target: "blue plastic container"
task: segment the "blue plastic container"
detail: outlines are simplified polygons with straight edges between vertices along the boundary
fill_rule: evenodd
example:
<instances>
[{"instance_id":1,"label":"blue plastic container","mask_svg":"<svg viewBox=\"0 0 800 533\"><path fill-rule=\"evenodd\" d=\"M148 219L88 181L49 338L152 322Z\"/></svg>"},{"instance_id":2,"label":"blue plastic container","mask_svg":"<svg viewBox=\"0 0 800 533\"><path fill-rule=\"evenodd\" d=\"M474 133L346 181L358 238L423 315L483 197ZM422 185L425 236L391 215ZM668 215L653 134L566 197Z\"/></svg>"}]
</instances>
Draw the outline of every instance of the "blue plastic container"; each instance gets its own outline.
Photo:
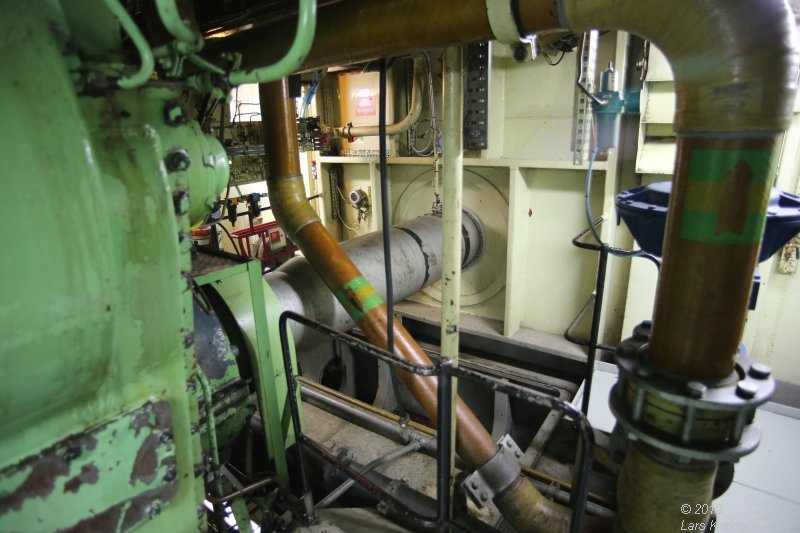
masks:
<instances>
[{"instance_id":1,"label":"blue plastic container","mask_svg":"<svg viewBox=\"0 0 800 533\"><path fill-rule=\"evenodd\" d=\"M666 217L672 182L665 181L625 191L617 195L616 202L618 213L629 229L642 250L658 257L662 257ZM800 231L800 196L792 194L773 188L770 195L766 225L758 262L763 262L779 250Z\"/></svg>"}]
</instances>

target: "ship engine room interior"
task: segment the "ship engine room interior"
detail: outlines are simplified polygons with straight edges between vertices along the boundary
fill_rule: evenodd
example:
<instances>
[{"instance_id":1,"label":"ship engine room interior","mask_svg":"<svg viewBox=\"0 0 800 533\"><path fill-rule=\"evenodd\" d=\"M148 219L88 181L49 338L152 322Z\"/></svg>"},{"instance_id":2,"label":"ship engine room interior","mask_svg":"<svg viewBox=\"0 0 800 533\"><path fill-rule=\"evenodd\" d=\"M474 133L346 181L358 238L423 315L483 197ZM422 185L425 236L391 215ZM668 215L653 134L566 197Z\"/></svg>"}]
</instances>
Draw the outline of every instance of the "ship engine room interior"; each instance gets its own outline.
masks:
<instances>
[{"instance_id":1,"label":"ship engine room interior","mask_svg":"<svg viewBox=\"0 0 800 533\"><path fill-rule=\"evenodd\" d=\"M0 286L0 532L234 531L363 532L383 531L672 533L686 531L795 533L800 530L800 104L799 0L0 0L2 212L7 214Z\"/></svg>"}]
</instances>

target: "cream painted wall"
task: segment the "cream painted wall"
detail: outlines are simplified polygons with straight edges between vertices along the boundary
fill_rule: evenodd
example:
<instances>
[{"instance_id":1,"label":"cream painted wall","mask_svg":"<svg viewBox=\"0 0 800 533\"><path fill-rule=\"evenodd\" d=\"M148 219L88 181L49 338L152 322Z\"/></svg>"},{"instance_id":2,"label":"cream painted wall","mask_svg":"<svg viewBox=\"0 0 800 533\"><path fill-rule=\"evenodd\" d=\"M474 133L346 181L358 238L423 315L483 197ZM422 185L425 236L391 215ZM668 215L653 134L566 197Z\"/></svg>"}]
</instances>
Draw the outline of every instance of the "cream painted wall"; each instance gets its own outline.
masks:
<instances>
[{"instance_id":1,"label":"cream painted wall","mask_svg":"<svg viewBox=\"0 0 800 533\"><path fill-rule=\"evenodd\" d=\"M528 207L533 211L527 222L524 311L521 326L554 334L562 334L575 317L594 288L598 254L576 248L570 241L587 226L583 210L585 177L585 171L523 169L522 173L528 189ZM604 172L596 172L593 180L592 195L592 211L598 215L601 211ZM588 337L588 319L576 329L576 335Z\"/></svg>"},{"instance_id":2,"label":"cream painted wall","mask_svg":"<svg viewBox=\"0 0 800 533\"><path fill-rule=\"evenodd\" d=\"M752 357L772 367L776 378L800 385L800 274L780 274L777 270L777 261L773 258L759 265L763 283L761 287L756 309L748 314L747 322L742 339ZM622 336L630 335L634 326L643 320L651 318L655 297L657 274L655 268L647 261L635 260L631 267ZM798 192L800 185L798 178L800 172L800 99L795 104L795 114L790 128L785 137L782 153L776 172L776 186L790 192ZM651 158L645 166L664 172L672 166L670 161ZM671 175L659 174L642 174L642 185L670 179ZM665 96L661 90L649 107L675 106L672 102L665 101ZM660 69L659 80L664 79L664 71Z\"/></svg>"}]
</instances>

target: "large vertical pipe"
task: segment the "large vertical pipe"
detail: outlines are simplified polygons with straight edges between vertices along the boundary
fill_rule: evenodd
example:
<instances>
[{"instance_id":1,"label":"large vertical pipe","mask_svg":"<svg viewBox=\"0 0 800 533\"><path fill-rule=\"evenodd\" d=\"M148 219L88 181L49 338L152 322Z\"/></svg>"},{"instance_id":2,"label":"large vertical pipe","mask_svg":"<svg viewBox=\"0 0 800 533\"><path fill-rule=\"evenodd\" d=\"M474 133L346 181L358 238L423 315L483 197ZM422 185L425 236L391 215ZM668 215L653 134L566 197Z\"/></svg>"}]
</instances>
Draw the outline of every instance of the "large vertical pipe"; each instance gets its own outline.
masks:
<instances>
[{"instance_id":1,"label":"large vertical pipe","mask_svg":"<svg viewBox=\"0 0 800 533\"><path fill-rule=\"evenodd\" d=\"M463 161L463 52L460 46L448 47L444 54L444 71L443 104L444 109L443 136L443 174L442 185L443 207L443 272L441 322L441 355L450 360L453 367L458 367L459 343L459 325L461 278L461 229L462 207ZM452 395L457 398L457 381L453 380ZM455 443L455 426L447 429L451 432L451 442ZM454 467L452 460L455 454L451 453L450 473L452 478Z\"/></svg>"},{"instance_id":2,"label":"large vertical pipe","mask_svg":"<svg viewBox=\"0 0 800 533\"><path fill-rule=\"evenodd\" d=\"M649 350L650 360L658 369L690 380L718 380L731 375L746 316L748 298L766 213L777 136L787 126L794 94L797 62L794 20L783 0L722 2L709 0L562 0L562 21L575 32L596 28L624 29L653 40L671 61L676 80L677 106L675 125L677 136L677 157ZM705 515L689 517L681 513L681 504L695 508L711 502L716 463L683 464L662 450L631 442L618 482L617 532L669 532L705 524Z\"/></svg>"}]
</instances>

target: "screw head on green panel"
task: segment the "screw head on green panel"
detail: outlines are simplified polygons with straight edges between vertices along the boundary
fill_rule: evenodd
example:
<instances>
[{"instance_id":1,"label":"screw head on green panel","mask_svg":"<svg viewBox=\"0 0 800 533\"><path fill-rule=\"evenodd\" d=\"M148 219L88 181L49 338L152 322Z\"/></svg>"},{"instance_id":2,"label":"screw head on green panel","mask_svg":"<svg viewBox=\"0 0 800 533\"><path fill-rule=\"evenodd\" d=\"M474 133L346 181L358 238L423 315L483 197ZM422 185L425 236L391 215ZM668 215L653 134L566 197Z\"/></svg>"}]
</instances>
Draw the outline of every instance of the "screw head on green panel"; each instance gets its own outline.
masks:
<instances>
[{"instance_id":1,"label":"screw head on green panel","mask_svg":"<svg viewBox=\"0 0 800 533\"><path fill-rule=\"evenodd\" d=\"M183 148L177 148L168 153L165 159L165 166L169 172L178 172L187 170L191 164L191 157L187 150Z\"/></svg>"}]
</instances>

